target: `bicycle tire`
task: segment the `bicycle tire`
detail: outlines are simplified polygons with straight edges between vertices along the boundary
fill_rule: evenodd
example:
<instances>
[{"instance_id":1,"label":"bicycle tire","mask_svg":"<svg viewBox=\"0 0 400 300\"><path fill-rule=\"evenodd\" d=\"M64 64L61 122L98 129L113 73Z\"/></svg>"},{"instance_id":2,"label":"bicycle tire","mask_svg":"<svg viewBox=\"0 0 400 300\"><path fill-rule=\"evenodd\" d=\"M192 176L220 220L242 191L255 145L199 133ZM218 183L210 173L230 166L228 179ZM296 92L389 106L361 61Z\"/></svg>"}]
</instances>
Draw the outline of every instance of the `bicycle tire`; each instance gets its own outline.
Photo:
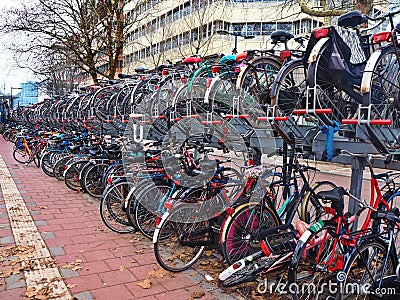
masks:
<instances>
[{"instance_id":1,"label":"bicycle tire","mask_svg":"<svg viewBox=\"0 0 400 300\"><path fill-rule=\"evenodd\" d=\"M127 219L126 213L123 208L125 202L125 198L128 193L133 186L133 184L129 182L124 179L114 184L106 190L101 200L100 205L100 215L105 225L111 230L118 233L129 233L137 230L131 225Z\"/></svg>"},{"instance_id":2,"label":"bicycle tire","mask_svg":"<svg viewBox=\"0 0 400 300\"><path fill-rule=\"evenodd\" d=\"M325 296L326 291L321 289L328 280L335 282L336 280L336 273L325 272L323 268L325 262L332 258L332 244L336 241L328 232L336 232L336 227L328 222L319 221L310 227L308 229L300 238L293 253L292 259L290 263L288 274L288 286L294 286L296 287L295 291L291 291L292 299L298 300L300 299L329 299L324 297L335 297L335 295L331 293ZM306 288L308 286L315 287L317 292L313 293ZM317 257L320 253L318 262L322 262L321 265L317 263ZM320 280L314 280L319 275ZM322 297L319 293L325 293ZM338 244L336 248L337 250L340 246ZM309 279L309 283L305 281Z\"/></svg>"},{"instance_id":3,"label":"bicycle tire","mask_svg":"<svg viewBox=\"0 0 400 300\"><path fill-rule=\"evenodd\" d=\"M108 168L109 164L105 163L95 163L97 164L89 165L88 167L83 175L82 179L83 183L82 187L84 190L86 192L91 196L95 198L101 198L103 192L105 188L105 183L102 182L102 178L105 171Z\"/></svg>"},{"instance_id":4,"label":"bicycle tire","mask_svg":"<svg viewBox=\"0 0 400 300\"><path fill-rule=\"evenodd\" d=\"M391 128L400 128L400 100L398 96L400 91L398 81L400 70L398 58L398 54L394 46L391 45L379 50L380 54L374 65L371 79L369 83L368 92L367 91L363 93L363 99L364 105L374 104L376 111L372 111L372 115L376 115L378 111L380 113L376 116L370 116L379 119L390 119L393 123Z\"/></svg>"},{"instance_id":5,"label":"bicycle tire","mask_svg":"<svg viewBox=\"0 0 400 300\"><path fill-rule=\"evenodd\" d=\"M154 250L155 256L157 261L161 267L171 272L181 272L191 267L201 256L205 249L205 245L189 247L181 245L184 240L190 240L192 232L196 230L204 230L205 228L209 228L209 221L208 220L191 223L192 218L196 219L198 212L196 208L185 203L175 205L171 211L167 212L162 216L160 224L156 228L153 238ZM192 242L203 242L204 239L196 240ZM182 246L183 250L178 247Z\"/></svg>"},{"instance_id":6,"label":"bicycle tire","mask_svg":"<svg viewBox=\"0 0 400 300\"><path fill-rule=\"evenodd\" d=\"M348 258L344 270L345 280L343 283L344 286L354 286L355 283L357 286L368 285L372 288L381 277L374 278L382 274L380 268L385 267L385 259L388 253L387 245L382 241L375 238L373 239L369 238L356 246L356 248ZM339 290L336 297L341 297L339 299L359 299L358 296L363 299L368 295L366 294L372 290L366 291L359 290L354 293L346 293L346 289ZM388 276L393 275L396 273L397 260L396 255L393 251L392 254L388 254L388 260L386 263L386 269L384 275Z\"/></svg>"},{"instance_id":7,"label":"bicycle tire","mask_svg":"<svg viewBox=\"0 0 400 300\"><path fill-rule=\"evenodd\" d=\"M88 163L88 161L84 160L86 161L78 161L74 162L65 170L64 175L64 181L67 187L75 191L78 191L81 187L79 177L80 172L84 165Z\"/></svg>"},{"instance_id":8,"label":"bicycle tire","mask_svg":"<svg viewBox=\"0 0 400 300\"><path fill-rule=\"evenodd\" d=\"M223 255L228 264L232 264L237 261L260 250L259 241L257 239L258 232L262 229L269 228L281 224L281 221L275 212L265 205L261 207L260 203L250 202L236 207L233 214L226 219L224 226L221 230L221 239ZM263 220L259 221L259 213L262 213Z\"/></svg>"},{"instance_id":9,"label":"bicycle tire","mask_svg":"<svg viewBox=\"0 0 400 300\"><path fill-rule=\"evenodd\" d=\"M25 149L23 149L15 148L13 152L13 157L17 162L22 164L26 164L30 162L31 162L31 160L28 153L26 153Z\"/></svg>"},{"instance_id":10,"label":"bicycle tire","mask_svg":"<svg viewBox=\"0 0 400 300\"><path fill-rule=\"evenodd\" d=\"M172 187L164 182L159 184L143 189L136 199L134 211L136 226L141 233L148 239L152 239L154 233L156 222L157 217L160 217L160 213L159 208L160 204L160 200L170 191Z\"/></svg>"},{"instance_id":11,"label":"bicycle tire","mask_svg":"<svg viewBox=\"0 0 400 300\"><path fill-rule=\"evenodd\" d=\"M306 87L306 82L304 64L302 59L296 59L298 60L293 60L283 66L279 72L277 76L276 80L273 84L272 91L273 95L271 95L271 106L276 105L279 109L283 116L288 116L292 114L295 108L301 108L305 106L305 104L303 104L305 95Z\"/></svg>"},{"instance_id":12,"label":"bicycle tire","mask_svg":"<svg viewBox=\"0 0 400 300\"><path fill-rule=\"evenodd\" d=\"M317 198L313 196L310 190L305 195L301 204L300 219L309 224L313 224L322 219L324 215L328 218L333 216L325 214L323 206ZM338 186L334 183L329 181L319 181L312 184L311 188L315 194L320 191L331 190Z\"/></svg>"},{"instance_id":13,"label":"bicycle tire","mask_svg":"<svg viewBox=\"0 0 400 300\"><path fill-rule=\"evenodd\" d=\"M53 168L53 166L51 158L52 153L51 152L47 152L42 156L40 164L41 164L41 168L46 175L52 177L54 177Z\"/></svg>"}]
</instances>

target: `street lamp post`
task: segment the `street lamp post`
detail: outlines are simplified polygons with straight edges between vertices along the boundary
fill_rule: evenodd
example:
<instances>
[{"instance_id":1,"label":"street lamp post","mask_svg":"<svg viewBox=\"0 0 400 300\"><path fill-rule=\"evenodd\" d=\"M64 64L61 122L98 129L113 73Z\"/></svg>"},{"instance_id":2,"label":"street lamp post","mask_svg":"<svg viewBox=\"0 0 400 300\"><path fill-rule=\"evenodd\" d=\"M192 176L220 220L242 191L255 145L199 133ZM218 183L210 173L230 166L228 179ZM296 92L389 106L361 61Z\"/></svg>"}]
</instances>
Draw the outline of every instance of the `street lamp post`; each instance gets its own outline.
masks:
<instances>
[{"instance_id":1,"label":"street lamp post","mask_svg":"<svg viewBox=\"0 0 400 300\"><path fill-rule=\"evenodd\" d=\"M11 87L10 100L10 108L13 108L13 95L12 93L13 89L16 90L20 90L23 88L17 88Z\"/></svg>"}]
</instances>

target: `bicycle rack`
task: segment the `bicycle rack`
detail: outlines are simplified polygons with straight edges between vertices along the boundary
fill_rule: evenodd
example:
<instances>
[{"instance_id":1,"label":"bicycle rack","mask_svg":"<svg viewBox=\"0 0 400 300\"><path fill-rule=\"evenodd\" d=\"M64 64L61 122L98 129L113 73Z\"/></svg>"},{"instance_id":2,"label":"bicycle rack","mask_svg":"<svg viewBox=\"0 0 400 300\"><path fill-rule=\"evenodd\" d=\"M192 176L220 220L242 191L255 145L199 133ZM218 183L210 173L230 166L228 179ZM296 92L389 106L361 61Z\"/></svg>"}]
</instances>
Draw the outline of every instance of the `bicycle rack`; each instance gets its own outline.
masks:
<instances>
[{"instance_id":1,"label":"bicycle rack","mask_svg":"<svg viewBox=\"0 0 400 300\"><path fill-rule=\"evenodd\" d=\"M213 113L207 112L206 119L207 120L201 121L201 124L206 125L220 125L222 124L222 120L213 120Z\"/></svg>"},{"instance_id":2,"label":"bicycle rack","mask_svg":"<svg viewBox=\"0 0 400 300\"><path fill-rule=\"evenodd\" d=\"M232 106L232 114L229 114L225 116L225 118L230 119L237 118L242 119L246 119L250 118L250 115L248 114L240 114L240 110L241 96L235 96L237 97L233 97Z\"/></svg>"},{"instance_id":3,"label":"bicycle rack","mask_svg":"<svg viewBox=\"0 0 400 300\"><path fill-rule=\"evenodd\" d=\"M144 134L143 123L146 123L145 118L146 117L142 114L131 114L130 117L131 118L138 120L141 119L141 121L139 121L139 137L137 134L137 130L138 124L135 123L132 125L133 129L133 138L136 143L138 143L142 142L144 138Z\"/></svg>"}]
</instances>

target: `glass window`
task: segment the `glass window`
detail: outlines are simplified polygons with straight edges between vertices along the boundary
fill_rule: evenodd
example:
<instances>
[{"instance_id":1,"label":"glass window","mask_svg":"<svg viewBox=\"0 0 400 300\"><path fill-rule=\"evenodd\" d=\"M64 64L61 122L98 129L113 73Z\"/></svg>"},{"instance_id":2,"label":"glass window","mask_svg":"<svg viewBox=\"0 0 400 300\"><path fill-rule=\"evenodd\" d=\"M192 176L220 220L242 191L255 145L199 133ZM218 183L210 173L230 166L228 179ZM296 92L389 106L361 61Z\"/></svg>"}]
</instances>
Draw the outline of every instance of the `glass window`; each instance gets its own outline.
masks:
<instances>
[{"instance_id":1,"label":"glass window","mask_svg":"<svg viewBox=\"0 0 400 300\"><path fill-rule=\"evenodd\" d=\"M269 35L274 31L276 30L276 23L263 23L262 26L262 34L265 35Z\"/></svg>"},{"instance_id":2,"label":"glass window","mask_svg":"<svg viewBox=\"0 0 400 300\"><path fill-rule=\"evenodd\" d=\"M277 29L280 30L284 30L291 31L292 27L292 23L278 23L277 25Z\"/></svg>"}]
</instances>

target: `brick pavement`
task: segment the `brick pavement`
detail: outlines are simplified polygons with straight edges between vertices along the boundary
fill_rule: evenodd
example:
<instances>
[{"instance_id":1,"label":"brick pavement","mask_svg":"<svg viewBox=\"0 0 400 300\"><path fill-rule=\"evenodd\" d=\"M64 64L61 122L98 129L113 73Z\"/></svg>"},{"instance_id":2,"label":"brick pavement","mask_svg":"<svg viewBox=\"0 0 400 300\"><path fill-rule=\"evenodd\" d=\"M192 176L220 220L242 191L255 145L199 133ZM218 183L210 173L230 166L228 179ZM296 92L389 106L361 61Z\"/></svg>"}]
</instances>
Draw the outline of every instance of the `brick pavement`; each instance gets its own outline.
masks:
<instances>
[{"instance_id":1,"label":"brick pavement","mask_svg":"<svg viewBox=\"0 0 400 300\"><path fill-rule=\"evenodd\" d=\"M60 272L72 296L79 299L188 299L197 292L204 292L202 299L231 299L242 298L237 295L223 293L216 287L214 282L209 283L204 278L205 272L197 267L180 274L168 274L159 279L148 272L160 269L156 262L150 242L143 240L137 234L121 235L108 230L102 222L95 202L86 196L69 190L64 183L48 177L33 165L24 166L15 162L12 157L12 144L4 141L0 136L0 152L36 225ZM0 282L0 299L22 299L26 292L26 285L22 272L6 272L14 268L12 261L16 257L10 257L1 265ZM4 202L3 196L0 189L0 254L6 247L16 246ZM349 186L349 178L328 174L319 174L317 180L333 180L338 184ZM139 285L146 279L151 279L151 288L145 289ZM368 196L368 188L365 184L363 194Z\"/></svg>"},{"instance_id":2,"label":"brick pavement","mask_svg":"<svg viewBox=\"0 0 400 300\"><path fill-rule=\"evenodd\" d=\"M199 292L204 295L200 299L236 299L232 295L226 294L217 289L214 283L208 283L200 273L192 270L177 274L167 274L160 278L155 275L148 275L151 271L160 269L156 262L150 242L144 240L137 234L121 235L108 230L102 222L97 205L86 196L69 190L64 183L48 177L33 165L25 166L14 162L12 155L12 144L4 141L0 136L0 152L37 227L58 268L71 295L77 299L187 299ZM27 289L20 263L17 256L10 256L4 261L0 260L0 299L23 299ZM15 245L13 234L2 194L0 188L0 253L4 254L4 250ZM150 289L145 289L138 285L146 279L152 280Z\"/></svg>"}]
</instances>

